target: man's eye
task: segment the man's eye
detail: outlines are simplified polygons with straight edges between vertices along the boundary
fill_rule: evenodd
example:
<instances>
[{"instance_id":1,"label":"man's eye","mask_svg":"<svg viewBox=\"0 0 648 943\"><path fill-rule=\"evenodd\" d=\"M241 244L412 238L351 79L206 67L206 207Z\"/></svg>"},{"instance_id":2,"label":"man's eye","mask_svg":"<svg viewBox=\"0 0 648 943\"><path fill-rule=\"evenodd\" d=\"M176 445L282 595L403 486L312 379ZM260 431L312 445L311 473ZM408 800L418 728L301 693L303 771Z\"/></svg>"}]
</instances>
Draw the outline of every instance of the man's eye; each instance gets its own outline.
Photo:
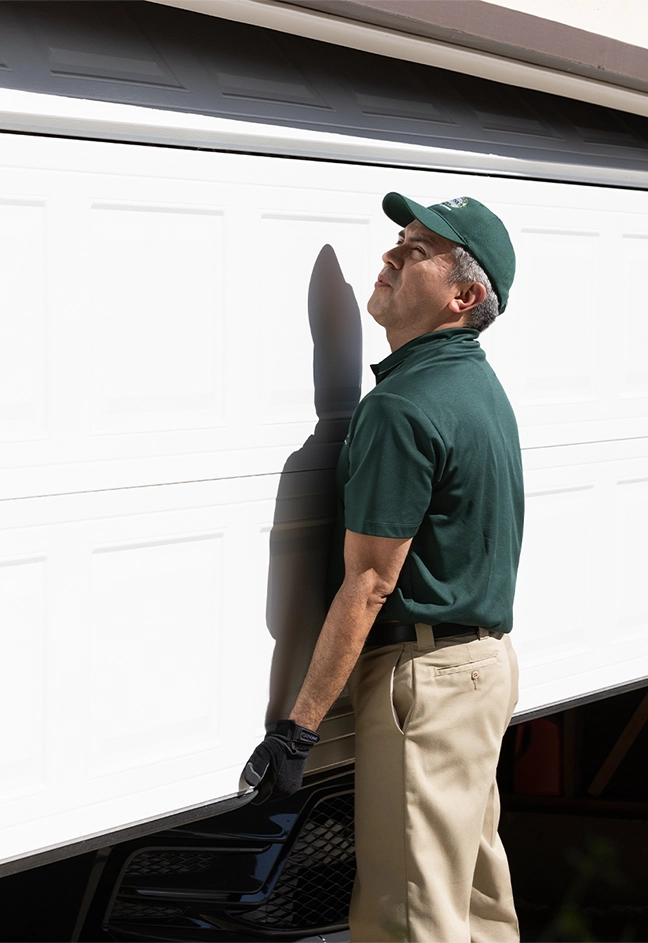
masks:
<instances>
[{"instance_id":1,"label":"man's eye","mask_svg":"<svg viewBox=\"0 0 648 943\"><path fill-rule=\"evenodd\" d=\"M415 246L412 248L416 251L422 253L420 254L425 254L425 250L420 246Z\"/></svg>"}]
</instances>

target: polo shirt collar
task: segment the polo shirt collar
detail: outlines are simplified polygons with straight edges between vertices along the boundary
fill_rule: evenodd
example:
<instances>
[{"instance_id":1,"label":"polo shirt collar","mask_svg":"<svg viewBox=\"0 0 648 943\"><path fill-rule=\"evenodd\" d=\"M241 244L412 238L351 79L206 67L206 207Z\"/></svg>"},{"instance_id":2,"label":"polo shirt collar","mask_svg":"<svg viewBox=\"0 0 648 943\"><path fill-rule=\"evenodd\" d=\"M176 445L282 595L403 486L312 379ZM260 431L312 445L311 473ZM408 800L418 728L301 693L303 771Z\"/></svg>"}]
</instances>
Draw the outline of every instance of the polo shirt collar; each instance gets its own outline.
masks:
<instances>
[{"instance_id":1,"label":"polo shirt collar","mask_svg":"<svg viewBox=\"0 0 648 943\"><path fill-rule=\"evenodd\" d=\"M415 338L393 352L378 364L372 364L371 368L375 375L377 384L390 373L409 356L421 348L430 349L455 339L478 339L479 333L476 329L468 328L452 328L426 334Z\"/></svg>"}]
</instances>

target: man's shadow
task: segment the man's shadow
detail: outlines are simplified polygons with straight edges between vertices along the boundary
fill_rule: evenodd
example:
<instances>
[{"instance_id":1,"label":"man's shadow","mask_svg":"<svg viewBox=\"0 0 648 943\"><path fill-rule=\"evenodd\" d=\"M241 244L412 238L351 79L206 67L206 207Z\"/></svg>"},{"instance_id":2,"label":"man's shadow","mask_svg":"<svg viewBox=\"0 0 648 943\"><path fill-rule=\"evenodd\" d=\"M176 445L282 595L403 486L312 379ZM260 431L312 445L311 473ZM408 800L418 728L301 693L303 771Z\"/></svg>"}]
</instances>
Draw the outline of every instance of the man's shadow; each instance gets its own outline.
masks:
<instances>
[{"instance_id":1,"label":"man's shadow","mask_svg":"<svg viewBox=\"0 0 648 943\"><path fill-rule=\"evenodd\" d=\"M318 421L312 435L285 463L280 479L271 534L266 617L268 628L275 641L266 723L288 716L304 677L328 607L327 590L327 568L336 509L335 468L339 452L347 431L350 417L360 398L362 351L362 333L359 309L351 286L346 283L334 250L327 244L321 250L314 265L308 290L308 318L313 341L314 400Z\"/></svg>"}]
</instances>

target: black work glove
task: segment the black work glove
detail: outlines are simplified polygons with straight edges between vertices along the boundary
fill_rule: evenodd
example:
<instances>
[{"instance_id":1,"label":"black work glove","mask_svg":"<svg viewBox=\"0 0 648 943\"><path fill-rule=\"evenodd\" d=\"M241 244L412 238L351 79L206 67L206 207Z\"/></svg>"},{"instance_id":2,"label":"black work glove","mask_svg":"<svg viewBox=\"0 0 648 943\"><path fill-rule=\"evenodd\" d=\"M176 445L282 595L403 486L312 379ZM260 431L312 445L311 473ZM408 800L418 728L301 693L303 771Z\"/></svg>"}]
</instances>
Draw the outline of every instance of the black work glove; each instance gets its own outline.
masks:
<instances>
[{"instance_id":1,"label":"black work glove","mask_svg":"<svg viewBox=\"0 0 648 943\"><path fill-rule=\"evenodd\" d=\"M252 801L256 804L288 797L301 787L305 763L311 747L320 740L318 734L289 720L280 720L269 728L265 738L254 751L244 768L241 778L240 788L244 789L250 786L257 788L257 795Z\"/></svg>"}]
</instances>

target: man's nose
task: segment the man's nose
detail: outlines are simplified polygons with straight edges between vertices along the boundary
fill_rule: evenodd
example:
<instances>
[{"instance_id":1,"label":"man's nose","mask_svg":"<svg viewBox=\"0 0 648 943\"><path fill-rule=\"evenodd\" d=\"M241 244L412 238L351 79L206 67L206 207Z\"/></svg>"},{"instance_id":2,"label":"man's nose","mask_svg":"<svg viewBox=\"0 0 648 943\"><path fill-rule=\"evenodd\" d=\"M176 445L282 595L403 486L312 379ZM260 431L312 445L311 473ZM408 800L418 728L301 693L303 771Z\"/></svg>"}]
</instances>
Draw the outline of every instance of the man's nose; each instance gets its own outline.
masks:
<instances>
[{"instance_id":1,"label":"man's nose","mask_svg":"<svg viewBox=\"0 0 648 943\"><path fill-rule=\"evenodd\" d=\"M399 268L402 264L402 251L400 246L394 246L389 249L383 254L382 259L384 263L390 265L395 268Z\"/></svg>"}]
</instances>

